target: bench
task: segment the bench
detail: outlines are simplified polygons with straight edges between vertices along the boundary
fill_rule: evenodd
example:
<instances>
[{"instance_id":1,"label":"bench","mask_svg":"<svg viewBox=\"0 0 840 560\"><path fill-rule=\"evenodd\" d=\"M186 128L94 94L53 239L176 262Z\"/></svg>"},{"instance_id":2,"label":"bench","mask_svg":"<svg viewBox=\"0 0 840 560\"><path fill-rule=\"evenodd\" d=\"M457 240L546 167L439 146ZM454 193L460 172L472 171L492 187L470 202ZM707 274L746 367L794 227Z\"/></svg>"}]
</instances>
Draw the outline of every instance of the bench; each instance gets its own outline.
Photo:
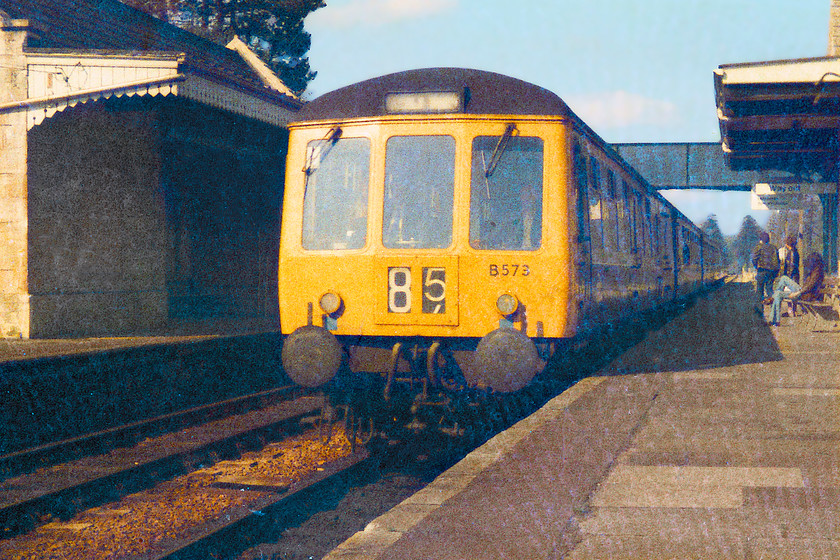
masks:
<instances>
[{"instance_id":1,"label":"bench","mask_svg":"<svg viewBox=\"0 0 840 560\"><path fill-rule=\"evenodd\" d=\"M808 329L814 332L840 332L840 278L834 277L825 277L822 290L820 291L824 301L809 301L784 299L791 302L793 309L802 311L803 325Z\"/></svg>"}]
</instances>

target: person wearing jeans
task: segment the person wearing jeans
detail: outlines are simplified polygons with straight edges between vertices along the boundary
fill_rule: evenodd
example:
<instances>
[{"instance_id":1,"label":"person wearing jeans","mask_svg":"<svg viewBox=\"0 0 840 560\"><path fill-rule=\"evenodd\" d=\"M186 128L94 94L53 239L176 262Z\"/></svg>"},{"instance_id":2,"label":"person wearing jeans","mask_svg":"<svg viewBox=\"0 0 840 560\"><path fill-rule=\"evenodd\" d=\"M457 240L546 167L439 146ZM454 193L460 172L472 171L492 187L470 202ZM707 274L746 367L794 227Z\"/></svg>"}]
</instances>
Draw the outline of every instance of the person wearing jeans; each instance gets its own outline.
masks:
<instances>
[{"instance_id":1,"label":"person wearing jeans","mask_svg":"<svg viewBox=\"0 0 840 560\"><path fill-rule=\"evenodd\" d=\"M798 298L801 292L801 286L788 276L782 275L777 280L774 287L773 297L773 301L771 305L770 325L779 326L781 300L786 296L786 292L790 292L789 297L794 300Z\"/></svg>"}]
</instances>

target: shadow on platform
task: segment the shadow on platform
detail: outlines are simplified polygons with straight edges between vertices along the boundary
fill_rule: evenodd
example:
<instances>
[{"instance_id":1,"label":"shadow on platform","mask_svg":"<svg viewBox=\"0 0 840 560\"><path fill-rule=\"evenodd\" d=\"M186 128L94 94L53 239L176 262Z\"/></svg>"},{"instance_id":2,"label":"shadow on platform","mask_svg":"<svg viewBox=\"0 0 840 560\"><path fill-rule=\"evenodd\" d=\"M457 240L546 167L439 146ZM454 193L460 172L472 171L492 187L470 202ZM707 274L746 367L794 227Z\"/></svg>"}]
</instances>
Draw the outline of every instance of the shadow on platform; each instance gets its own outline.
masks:
<instances>
[{"instance_id":1,"label":"shadow on platform","mask_svg":"<svg viewBox=\"0 0 840 560\"><path fill-rule=\"evenodd\" d=\"M730 282L699 298L690 307L658 330L649 332L644 340L618 357L602 370L603 375L627 374L698 370L783 360L783 356L776 339L755 302L753 284Z\"/></svg>"}]
</instances>

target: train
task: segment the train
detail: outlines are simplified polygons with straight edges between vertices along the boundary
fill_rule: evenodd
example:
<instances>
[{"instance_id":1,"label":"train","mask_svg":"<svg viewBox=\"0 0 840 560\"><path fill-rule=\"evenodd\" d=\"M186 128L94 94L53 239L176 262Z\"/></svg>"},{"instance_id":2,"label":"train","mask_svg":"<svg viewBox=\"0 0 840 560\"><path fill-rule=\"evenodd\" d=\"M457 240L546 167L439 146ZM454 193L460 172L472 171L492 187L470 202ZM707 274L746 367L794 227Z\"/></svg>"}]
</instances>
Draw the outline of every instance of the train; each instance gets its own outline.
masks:
<instances>
[{"instance_id":1,"label":"train","mask_svg":"<svg viewBox=\"0 0 840 560\"><path fill-rule=\"evenodd\" d=\"M723 250L657 191L553 92L528 82L497 73L463 68L429 68L393 73L343 87L308 102L290 124L280 246L278 293L283 346L281 363L292 381L304 387L326 386L341 370L378 377L385 399L400 383L423 391L474 388L493 393L512 393L526 387L568 343L633 316L696 293L723 278Z\"/></svg>"}]
</instances>

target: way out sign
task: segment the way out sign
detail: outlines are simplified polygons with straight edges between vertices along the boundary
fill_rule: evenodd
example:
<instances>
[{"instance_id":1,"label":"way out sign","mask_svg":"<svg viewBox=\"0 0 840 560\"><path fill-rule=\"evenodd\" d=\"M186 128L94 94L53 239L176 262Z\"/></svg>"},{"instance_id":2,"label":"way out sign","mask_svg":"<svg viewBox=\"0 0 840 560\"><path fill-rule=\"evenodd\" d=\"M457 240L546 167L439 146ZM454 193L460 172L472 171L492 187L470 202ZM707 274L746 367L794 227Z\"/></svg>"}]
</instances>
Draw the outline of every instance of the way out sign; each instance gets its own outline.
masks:
<instances>
[{"instance_id":1,"label":"way out sign","mask_svg":"<svg viewBox=\"0 0 840 560\"><path fill-rule=\"evenodd\" d=\"M805 204L804 196L837 193L837 183L756 183L751 190L751 208L755 210L777 210L802 208Z\"/></svg>"}]
</instances>

